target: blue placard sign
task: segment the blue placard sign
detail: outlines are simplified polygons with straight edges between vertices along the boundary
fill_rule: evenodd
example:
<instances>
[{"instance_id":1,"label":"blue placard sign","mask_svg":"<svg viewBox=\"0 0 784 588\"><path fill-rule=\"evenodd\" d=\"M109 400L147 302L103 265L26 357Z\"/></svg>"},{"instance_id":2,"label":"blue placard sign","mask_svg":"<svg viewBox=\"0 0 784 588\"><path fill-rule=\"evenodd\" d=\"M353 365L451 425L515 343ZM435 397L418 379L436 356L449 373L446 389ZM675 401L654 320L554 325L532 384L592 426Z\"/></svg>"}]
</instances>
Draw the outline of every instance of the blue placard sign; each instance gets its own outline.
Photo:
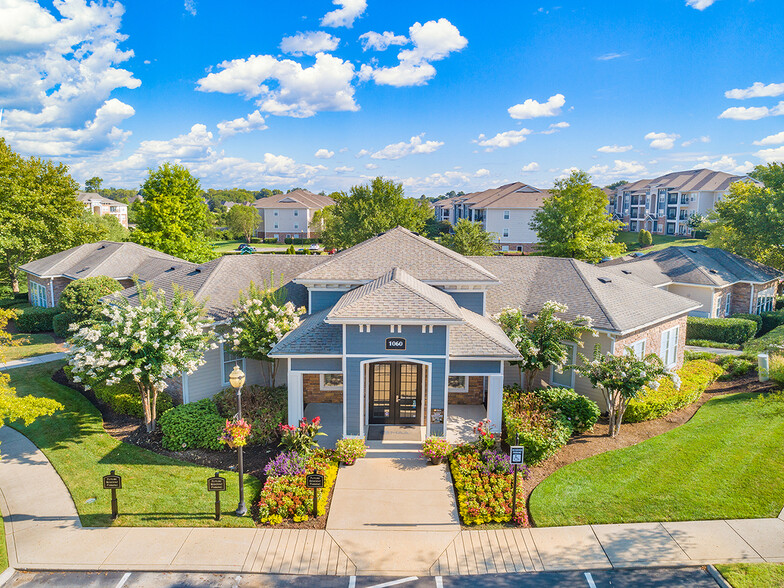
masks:
<instances>
[{"instance_id":1,"label":"blue placard sign","mask_svg":"<svg viewBox=\"0 0 784 588\"><path fill-rule=\"evenodd\" d=\"M406 339L402 337L391 337L386 339L385 344L385 350L406 350Z\"/></svg>"}]
</instances>

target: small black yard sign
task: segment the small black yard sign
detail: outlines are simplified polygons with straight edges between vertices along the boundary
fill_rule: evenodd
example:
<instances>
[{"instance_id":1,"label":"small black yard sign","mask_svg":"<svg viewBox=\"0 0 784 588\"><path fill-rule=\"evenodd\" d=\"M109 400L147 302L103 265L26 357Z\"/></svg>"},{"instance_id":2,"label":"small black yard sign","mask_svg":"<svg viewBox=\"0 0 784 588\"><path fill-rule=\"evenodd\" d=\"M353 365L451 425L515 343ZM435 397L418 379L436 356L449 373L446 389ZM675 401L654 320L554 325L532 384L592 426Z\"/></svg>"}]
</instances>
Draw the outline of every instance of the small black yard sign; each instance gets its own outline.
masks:
<instances>
[{"instance_id":1,"label":"small black yard sign","mask_svg":"<svg viewBox=\"0 0 784 588\"><path fill-rule=\"evenodd\" d=\"M111 474L103 476L103 488L108 490L117 489L122 489L122 481L121 476L114 474L114 470L112 470Z\"/></svg>"},{"instance_id":2,"label":"small black yard sign","mask_svg":"<svg viewBox=\"0 0 784 588\"><path fill-rule=\"evenodd\" d=\"M510 446L510 461L512 465L524 465L524 446Z\"/></svg>"},{"instance_id":3,"label":"small black yard sign","mask_svg":"<svg viewBox=\"0 0 784 588\"><path fill-rule=\"evenodd\" d=\"M306 475L306 488L317 488L319 489L324 487L324 475L315 473Z\"/></svg>"},{"instance_id":4,"label":"small black yard sign","mask_svg":"<svg viewBox=\"0 0 784 588\"><path fill-rule=\"evenodd\" d=\"M385 339L385 350L406 350L406 339L402 337L390 337Z\"/></svg>"},{"instance_id":5,"label":"small black yard sign","mask_svg":"<svg viewBox=\"0 0 784 588\"><path fill-rule=\"evenodd\" d=\"M215 520L220 520L221 516L221 511L220 492L226 491L226 479L220 476L219 472L215 472L214 476L207 479L207 491L215 491Z\"/></svg>"}]
</instances>

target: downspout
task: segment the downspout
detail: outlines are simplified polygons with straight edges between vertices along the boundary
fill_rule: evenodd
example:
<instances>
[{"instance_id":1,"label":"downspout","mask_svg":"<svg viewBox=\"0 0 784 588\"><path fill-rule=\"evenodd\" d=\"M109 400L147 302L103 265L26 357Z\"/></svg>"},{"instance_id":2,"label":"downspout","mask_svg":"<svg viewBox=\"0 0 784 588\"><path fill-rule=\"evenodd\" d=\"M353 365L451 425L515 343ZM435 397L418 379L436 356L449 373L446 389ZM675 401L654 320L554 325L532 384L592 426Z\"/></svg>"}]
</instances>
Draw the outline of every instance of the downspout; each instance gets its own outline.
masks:
<instances>
[{"instance_id":1,"label":"downspout","mask_svg":"<svg viewBox=\"0 0 784 588\"><path fill-rule=\"evenodd\" d=\"M52 304L51 307L55 307L54 295L53 290L53 279L54 278L50 277L50 292L51 300Z\"/></svg>"},{"instance_id":2,"label":"downspout","mask_svg":"<svg viewBox=\"0 0 784 588\"><path fill-rule=\"evenodd\" d=\"M749 314L753 314L753 310L754 290L754 285L753 282L751 285L751 289L749 305Z\"/></svg>"}]
</instances>

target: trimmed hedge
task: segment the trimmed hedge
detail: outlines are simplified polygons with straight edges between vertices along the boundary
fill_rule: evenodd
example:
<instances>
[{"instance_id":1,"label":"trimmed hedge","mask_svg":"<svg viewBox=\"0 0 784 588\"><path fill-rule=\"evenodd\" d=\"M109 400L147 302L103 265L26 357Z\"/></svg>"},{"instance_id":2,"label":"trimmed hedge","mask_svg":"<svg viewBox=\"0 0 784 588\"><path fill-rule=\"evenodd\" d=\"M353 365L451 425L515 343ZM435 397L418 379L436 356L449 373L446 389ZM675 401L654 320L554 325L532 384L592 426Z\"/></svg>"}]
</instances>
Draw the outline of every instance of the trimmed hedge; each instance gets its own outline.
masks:
<instances>
[{"instance_id":1,"label":"trimmed hedge","mask_svg":"<svg viewBox=\"0 0 784 588\"><path fill-rule=\"evenodd\" d=\"M78 322L77 316L68 311L57 314L52 320L52 329L57 337L66 338L70 337L69 326L73 323Z\"/></svg>"},{"instance_id":2,"label":"trimmed hedge","mask_svg":"<svg viewBox=\"0 0 784 588\"><path fill-rule=\"evenodd\" d=\"M699 347L704 347L722 349L728 349L737 350L741 349L741 345L737 344L720 342L708 340L694 339L686 339L686 345L694 346Z\"/></svg>"},{"instance_id":3,"label":"trimmed hedge","mask_svg":"<svg viewBox=\"0 0 784 588\"><path fill-rule=\"evenodd\" d=\"M759 334L763 326L763 317L757 314L742 313L738 313L730 316L729 318L739 318L754 321L757 325L757 334Z\"/></svg>"},{"instance_id":4,"label":"trimmed hedge","mask_svg":"<svg viewBox=\"0 0 784 588\"><path fill-rule=\"evenodd\" d=\"M223 447L218 440L225 423L225 419L221 417L215 404L209 397L194 403L184 404L166 411L158 419L158 424L163 434L162 444L164 448L174 451L179 451L190 448L201 448L218 450Z\"/></svg>"},{"instance_id":5,"label":"trimmed hedge","mask_svg":"<svg viewBox=\"0 0 784 588\"><path fill-rule=\"evenodd\" d=\"M503 401L503 418L505 427L507 444L525 446L525 460L527 465L534 465L553 455L567 443L572 433L572 427L565 417L547 408L546 402L534 394L525 392L516 387L512 387L505 390Z\"/></svg>"},{"instance_id":6,"label":"trimmed hedge","mask_svg":"<svg viewBox=\"0 0 784 588\"><path fill-rule=\"evenodd\" d=\"M762 323L759 334L763 335L784 324L784 310L779 310L777 311L773 311L765 312L760 315Z\"/></svg>"},{"instance_id":7,"label":"trimmed hedge","mask_svg":"<svg viewBox=\"0 0 784 588\"><path fill-rule=\"evenodd\" d=\"M122 383L111 386L97 386L93 387L93 391L96 397L109 405L114 412L139 418L144 418L144 412L140 394L134 384ZM156 408L157 415L161 415L174 406L171 398L166 392L158 393Z\"/></svg>"},{"instance_id":8,"label":"trimmed hedge","mask_svg":"<svg viewBox=\"0 0 784 588\"><path fill-rule=\"evenodd\" d=\"M63 311L69 311L81 320L89 318L97 307L101 298L123 289L122 285L116 280L107 276L96 276L74 280L68 284L61 294L58 304Z\"/></svg>"},{"instance_id":9,"label":"trimmed hedge","mask_svg":"<svg viewBox=\"0 0 784 588\"><path fill-rule=\"evenodd\" d=\"M574 432L579 434L591 429L596 423L600 415L599 406L593 401L569 388L557 388L553 387L537 389L532 392L546 402L547 408L560 414L567 419Z\"/></svg>"},{"instance_id":10,"label":"trimmed hedge","mask_svg":"<svg viewBox=\"0 0 784 588\"><path fill-rule=\"evenodd\" d=\"M686 406L697 400L712 382L725 372L723 368L707 360L686 361L682 368L676 371L681 381L680 389L676 389L675 385L669 378L665 377L660 380L658 389L645 388L637 398L629 401L624 417L624 421L629 423L640 422L659 418Z\"/></svg>"},{"instance_id":11,"label":"trimmed hedge","mask_svg":"<svg viewBox=\"0 0 784 588\"><path fill-rule=\"evenodd\" d=\"M714 319L689 316L687 320L686 339L699 339L730 343L742 344L754 337L757 331L757 323L751 320L736 318L718 318Z\"/></svg>"},{"instance_id":12,"label":"trimmed hedge","mask_svg":"<svg viewBox=\"0 0 784 588\"><path fill-rule=\"evenodd\" d=\"M775 328L762 336L747 342L744 346L744 354L754 356L767 350L772 347L784 345L784 325Z\"/></svg>"},{"instance_id":13,"label":"trimmed hedge","mask_svg":"<svg viewBox=\"0 0 784 588\"><path fill-rule=\"evenodd\" d=\"M33 308L24 309L15 320L15 324L18 331L24 333L31 333L48 332L53 330L53 320L56 315L62 312L59 308L53 308L31 307Z\"/></svg>"}]
</instances>

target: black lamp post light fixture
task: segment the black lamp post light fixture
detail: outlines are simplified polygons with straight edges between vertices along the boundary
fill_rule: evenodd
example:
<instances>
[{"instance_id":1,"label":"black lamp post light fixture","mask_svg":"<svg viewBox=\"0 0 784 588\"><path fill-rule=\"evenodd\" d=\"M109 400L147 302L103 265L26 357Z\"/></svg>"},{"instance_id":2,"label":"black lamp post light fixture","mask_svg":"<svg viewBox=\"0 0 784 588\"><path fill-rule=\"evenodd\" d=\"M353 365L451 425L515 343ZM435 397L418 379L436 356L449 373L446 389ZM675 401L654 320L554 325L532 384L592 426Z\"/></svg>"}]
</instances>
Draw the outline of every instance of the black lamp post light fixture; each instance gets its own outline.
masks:
<instances>
[{"instance_id":1,"label":"black lamp post light fixture","mask_svg":"<svg viewBox=\"0 0 784 588\"><path fill-rule=\"evenodd\" d=\"M246 379L245 373L239 367L236 363L233 369L229 376L230 385L236 390L237 398L237 419L242 419L241 395L241 391ZM235 513L238 516L243 516L248 512L244 500L244 475L243 452L243 446L238 446L239 486L239 502L238 507Z\"/></svg>"}]
</instances>

